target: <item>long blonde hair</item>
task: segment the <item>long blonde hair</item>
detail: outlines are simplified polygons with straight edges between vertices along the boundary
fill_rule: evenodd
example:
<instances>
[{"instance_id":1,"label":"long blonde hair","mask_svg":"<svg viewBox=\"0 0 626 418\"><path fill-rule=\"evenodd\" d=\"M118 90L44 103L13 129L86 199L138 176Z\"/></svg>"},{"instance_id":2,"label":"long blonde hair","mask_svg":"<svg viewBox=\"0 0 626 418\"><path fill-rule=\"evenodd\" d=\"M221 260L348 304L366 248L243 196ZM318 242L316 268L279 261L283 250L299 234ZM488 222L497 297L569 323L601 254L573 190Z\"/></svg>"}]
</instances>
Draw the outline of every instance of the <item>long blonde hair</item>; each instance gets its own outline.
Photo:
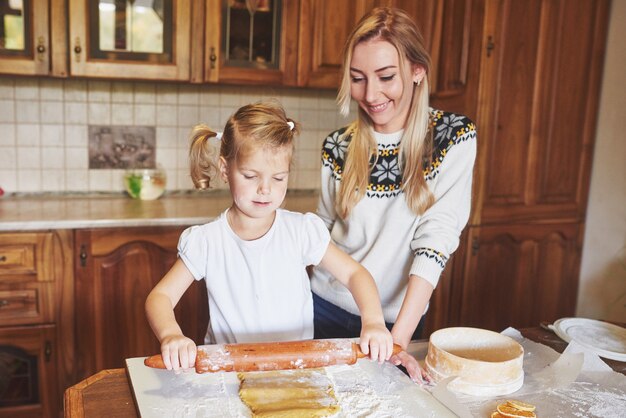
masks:
<instances>
[{"instance_id":1,"label":"long blonde hair","mask_svg":"<svg viewBox=\"0 0 626 418\"><path fill-rule=\"evenodd\" d=\"M287 116L282 106L275 99L242 106L229 119L220 138L219 157L223 157L228 162L235 161L260 149L276 149L288 146L293 154L295 142L294 138L299 132L299 125ZM205 125L201 124L194 127L190 137L190 149L189 153L191 177L195 187L199 189L208 189L213 178L218 174L218 159L215 155L215 150L210 142L211 138L216 138L219 134Z\"/></svg>"},{"instance_id":2,"label":"long blonde hair","mask_svg":"<svg viewBox=\"0 0 626 418\"><path fill-rule=\"evenodd\" d=\"M337 98L341 114L345 116L349 114L351 95L351 81L350 66L355 46L359 43L374 39L384 40L395 47L399 55L400 68L404 69L406 61L413 66L424 67L425 75L420 85L414 84L405 71L400 72L405 89L412 88L411 102L399 151L399 161L403 177L402 189L408 206L415 214L423 214L434 202L434 197L427 184L423 172L423 164L431 158L433 142L429 115L429 91L428 76L431 66L430 57L425 47L423 38L416 25L406 12L398 9L384 7L374 9L360 20L349 36L343 52L342 80ZM348 128L346 138L351 135L352 139L347 149L341 184L336 204L336 208L341 217L346 218L354 207L365 195L370 176L372 157L377 157L377 145L372 133L373 129L372 122L366 112L359 108L358 117Z\"/></svg>"}]
</instances>

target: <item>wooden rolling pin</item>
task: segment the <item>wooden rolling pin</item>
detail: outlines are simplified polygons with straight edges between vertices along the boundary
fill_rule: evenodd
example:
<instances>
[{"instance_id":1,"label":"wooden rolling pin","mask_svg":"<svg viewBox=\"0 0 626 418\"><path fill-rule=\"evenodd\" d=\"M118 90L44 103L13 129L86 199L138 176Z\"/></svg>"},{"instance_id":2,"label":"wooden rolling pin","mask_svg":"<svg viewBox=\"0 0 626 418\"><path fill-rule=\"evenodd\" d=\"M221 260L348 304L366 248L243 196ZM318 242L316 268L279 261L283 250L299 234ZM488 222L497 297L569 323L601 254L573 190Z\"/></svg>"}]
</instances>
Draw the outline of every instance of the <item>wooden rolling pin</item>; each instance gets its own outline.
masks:
<instances>
[{"instance_id":1,"label":"wooden rolling pin","mask_svg":"<svg viewBox=\"0 0 626 418\"><path fill-rule=\"evenodd\" d=\"M361 350L358 344L348 339L327 339L323 340L311 340L280 342L225 344L208 345L198 346L195 365L196 373L230 371L243 372L313 368L344 364L349 365L356 363L357 359L367 357ZM159 353L145 359L144 364L149 367L165 369L162 357ZM403 350L399 345L394 344L394 355Z\"/></svg>"}]
</instances>

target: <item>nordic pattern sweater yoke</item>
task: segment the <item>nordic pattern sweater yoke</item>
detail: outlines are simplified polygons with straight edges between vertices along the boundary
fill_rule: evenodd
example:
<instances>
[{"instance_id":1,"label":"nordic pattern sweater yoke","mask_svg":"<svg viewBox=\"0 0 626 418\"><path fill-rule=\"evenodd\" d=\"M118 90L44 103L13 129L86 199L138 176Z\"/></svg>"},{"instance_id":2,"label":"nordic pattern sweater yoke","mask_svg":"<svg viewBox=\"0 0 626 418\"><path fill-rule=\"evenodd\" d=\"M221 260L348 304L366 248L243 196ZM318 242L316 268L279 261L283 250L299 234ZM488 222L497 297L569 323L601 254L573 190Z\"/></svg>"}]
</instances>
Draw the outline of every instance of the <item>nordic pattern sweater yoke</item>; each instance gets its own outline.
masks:
<instances>
[{"instance_id":1,"label":"nordic pattern sweater yoke","mask_svg":"<svg viewBox=\"0 0 626 418\"><path fill-rule=\"evenodd\" d=\"M421 216L414 214L407 206L402 188L402 177L398 157L402 131L391 134L374 133L378 148L378 158L371 172L365 196L354 208L347 220L340 219L334 208L336 193L341 184L346 151L352 135L344 128L334 131L324 141L322 154L321 191L317 214L325 221L335 243L370 271L378 286L386 322L395 322L407 288L409 275L422 277L435 287L450 255L458 248L460 234L468 221L471 204L472 173L476 154L476 129L474 123L465 116L431 109L431 119L434 136L433 153L430 163L424 165L424 176L436 202ZM312 291L322 298L354 314L359 315L357 306L348 290L321 268L316 268L311 279Z\"/></svg>"}]
</instances>

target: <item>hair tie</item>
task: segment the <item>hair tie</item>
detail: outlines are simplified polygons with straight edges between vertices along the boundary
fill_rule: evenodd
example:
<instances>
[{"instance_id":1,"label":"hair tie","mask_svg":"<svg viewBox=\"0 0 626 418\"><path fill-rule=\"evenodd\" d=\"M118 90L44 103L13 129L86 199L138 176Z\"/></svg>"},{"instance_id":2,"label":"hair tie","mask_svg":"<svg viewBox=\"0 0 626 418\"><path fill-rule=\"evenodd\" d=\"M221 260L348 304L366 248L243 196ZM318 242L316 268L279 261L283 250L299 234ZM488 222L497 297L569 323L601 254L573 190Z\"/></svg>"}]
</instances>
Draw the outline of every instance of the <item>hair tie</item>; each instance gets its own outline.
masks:
<instances>
[{"instance_id":1,"label":"hair tie","mask_svg":"<svg viewBox=\"0 0 626 418\"><path fill-rule=\"evenodd\" d=\"M218 140L221 140L222 138L223 133L221 132L216 132L216 136L214 137Z\"/></svg>"},{"instance_id":2,"label":"hair tie","mask_svg":"<svg viewBox=\"0 0 626 418\"><path fill-rule=\"evenodd\" d=\"M295 126L294 122L290 120L288 120L287 123L291 131L292 130L293 130Z\"/></svg>"}]
</instances>

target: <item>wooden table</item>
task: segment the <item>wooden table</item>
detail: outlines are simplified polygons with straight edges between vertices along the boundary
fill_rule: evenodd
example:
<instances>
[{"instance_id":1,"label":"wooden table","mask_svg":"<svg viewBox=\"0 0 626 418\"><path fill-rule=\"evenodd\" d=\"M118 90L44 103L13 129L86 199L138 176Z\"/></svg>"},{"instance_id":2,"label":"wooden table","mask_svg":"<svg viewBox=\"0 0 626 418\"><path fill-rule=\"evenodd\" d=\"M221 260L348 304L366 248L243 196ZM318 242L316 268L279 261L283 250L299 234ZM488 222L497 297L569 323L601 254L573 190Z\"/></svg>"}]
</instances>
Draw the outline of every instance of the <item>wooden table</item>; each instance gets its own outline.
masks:
<instances>
[{"instance_id":1,"label":"wooden table","mask_svg":"<svg viewBox=\"0 0 626 418\"><path fill-rule=\"evenodd\" d=\"M125 369L111 369L102 371L65 390L64 403L65 417L80 418L119 417L130 418L138 416L131 389ZM531 340L548 346L561 353L567 347L567 343L562 340L552 332L539 327L534 327L520 330L523 336ZM606 363L616 371L626 375L626 362L621 362L604 359Z\"/></svg>"}]
</instances>

